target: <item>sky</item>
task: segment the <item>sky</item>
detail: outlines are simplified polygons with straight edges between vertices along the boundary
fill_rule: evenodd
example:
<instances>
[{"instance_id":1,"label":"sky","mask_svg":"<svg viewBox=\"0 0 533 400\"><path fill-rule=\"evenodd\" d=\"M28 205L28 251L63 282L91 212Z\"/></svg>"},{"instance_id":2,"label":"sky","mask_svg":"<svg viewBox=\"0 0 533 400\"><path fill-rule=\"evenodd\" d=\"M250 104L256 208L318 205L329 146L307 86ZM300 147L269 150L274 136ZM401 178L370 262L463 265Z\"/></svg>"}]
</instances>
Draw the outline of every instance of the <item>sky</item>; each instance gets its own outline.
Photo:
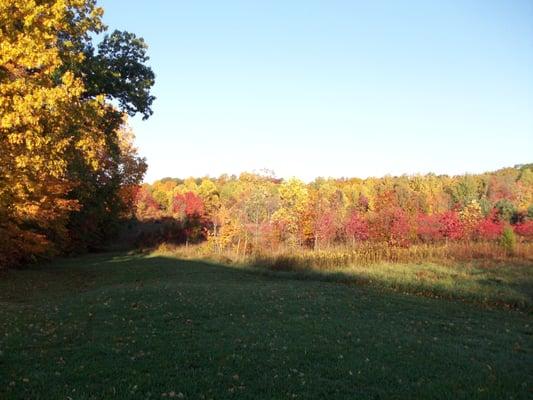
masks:
<instances>
[{"instance_id":1,"label":"sky","mask_svg":"<svg viewBox=\"0 0 533 400\"><path fill-rule=\"evenodd\" d=\"M165 177L214 176L269 169L279 177L298 177L307 181L317 177L360 177L424 173L455 174L482 172L533 161L533 0L331 1L245 1L99 0L108 29L127 30L143 37L149 45L150 64L156 75L154 113L147 122L136 117L131 120L140 154L146 157L149 167L145 180L149 182Z\"/></svg>"}]
</instances>

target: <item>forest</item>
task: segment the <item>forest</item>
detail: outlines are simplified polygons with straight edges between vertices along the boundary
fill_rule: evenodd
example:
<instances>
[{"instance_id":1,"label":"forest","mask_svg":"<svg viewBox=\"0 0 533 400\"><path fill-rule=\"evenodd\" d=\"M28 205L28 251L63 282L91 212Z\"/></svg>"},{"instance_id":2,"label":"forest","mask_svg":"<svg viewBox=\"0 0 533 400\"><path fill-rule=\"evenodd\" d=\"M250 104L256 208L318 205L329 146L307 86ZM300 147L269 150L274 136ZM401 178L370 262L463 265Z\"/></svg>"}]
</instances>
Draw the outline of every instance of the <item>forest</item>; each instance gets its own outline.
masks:
<instances>
[{"instance_id":1,"label":"forest","mask_svg":"<svg viewBox=\"0 0 533 400\"><path fill-rule=\"evenodd\" d=\"M518 242L529 242L533 237L533 166L529 164L502 169L491 173L451 176L424 175L359 179L355 178L332 179L318 178L309 184L297 179L277 179L270 173L244 173L239 176L222 176L215 178L164 179L138 187L134 195L134 218L150 227L150 222L159 222L140 233L138 240L139 245L152 245L166 241L175 244L207 243L212 252L231 252L242 255L257 252L274 252L284 248L321 250L340 246L356 248L368 242L390 247L408 247L415 244L437 245L453 242L468 243L491 242L512 252Z\"/></svg>"}]
</instances>

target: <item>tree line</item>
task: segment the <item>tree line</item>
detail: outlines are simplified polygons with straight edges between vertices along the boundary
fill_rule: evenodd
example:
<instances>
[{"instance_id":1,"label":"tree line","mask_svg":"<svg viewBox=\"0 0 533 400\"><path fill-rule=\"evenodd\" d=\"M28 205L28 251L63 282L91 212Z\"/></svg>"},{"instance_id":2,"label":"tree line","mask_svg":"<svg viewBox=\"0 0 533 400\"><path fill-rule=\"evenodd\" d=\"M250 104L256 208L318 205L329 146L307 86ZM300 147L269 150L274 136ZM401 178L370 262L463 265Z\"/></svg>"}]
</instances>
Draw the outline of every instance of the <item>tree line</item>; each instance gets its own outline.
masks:
<instances>
[{"instance_id":1,"label":"tree line","mask_svg":"<svg viewBox=\"0 0 533 400\"><path fill-rule=\"evenodd\" d=\"M142 221L161 221L160 228L144 235L142 240L149 245L161 240L182 243L209 241L215 249L224 250L230 249L242 253L254 251L275 250L281 246L304 247L318 249L339 244L350 245L369 241L383 243L392 246L408 246L413 243L435 243L449 241L474 241L499 240L504 233L528 240L533 237L533 164L527 164L483 174L455 176L438 175L407 176L360 179L329 179L319 178L309 183L296 179L278 179L269 174L244 173L237 177L224 175L217 178L164 179L140 186L135 196L135 218Z\"/></svg>"}]
</instances>

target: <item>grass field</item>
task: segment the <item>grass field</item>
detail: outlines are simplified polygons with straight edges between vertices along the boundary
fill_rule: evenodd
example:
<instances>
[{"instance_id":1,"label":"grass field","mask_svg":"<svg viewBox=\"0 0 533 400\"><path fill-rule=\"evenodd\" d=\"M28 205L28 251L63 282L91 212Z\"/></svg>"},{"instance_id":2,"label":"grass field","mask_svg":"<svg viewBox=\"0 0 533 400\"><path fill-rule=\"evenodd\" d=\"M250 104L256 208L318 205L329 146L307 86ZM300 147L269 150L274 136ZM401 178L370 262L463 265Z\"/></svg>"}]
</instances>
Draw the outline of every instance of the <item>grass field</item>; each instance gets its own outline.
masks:
<instances>
[{"instance_id":1,"label":"grass field","mask_svg":"<svg viewBox=\"0 0 533 400\"><path fill-rule=\"evenodd\" d=\"M498 246L491 243L476 243L459 247L461 252L468 252L468 257L458 259L453 256L459 253L457 246L413 246L406 248L379 246L375 249L355 249L337 248L316 251L299 249L287 250L277 253L255 254L239 256L231 252L217 254L204 245L188 246L176 246L162 245L151 253L161 256L189 260L204 260L214 263L255 270L260 273L296 279L331 281L364 285L431 297L445 298L489 305L495 305L533 310L533 248L531 243L523 244L520 249L520 255L509 256L503 254L497 255ZM378 254L383 251L389 254Z\"/></svg>"},{"instance_id":2,"label":"grass field","mask_svg":"<svg viewBox=\"0 0 533 400\"><path fill-rule=\"evenodd\" d=\"M68 259L19 271L9 271L0 277L0 399L92 399L117 398L256 399L299 399L456 398L525 399L533 396L533 317L527 309L515 310L405 294L370 285L352 285L308 279L291 279L290 275L260 274L250 270L159 256L131 255L116 253Z\"/></svg>"}]
</instances>

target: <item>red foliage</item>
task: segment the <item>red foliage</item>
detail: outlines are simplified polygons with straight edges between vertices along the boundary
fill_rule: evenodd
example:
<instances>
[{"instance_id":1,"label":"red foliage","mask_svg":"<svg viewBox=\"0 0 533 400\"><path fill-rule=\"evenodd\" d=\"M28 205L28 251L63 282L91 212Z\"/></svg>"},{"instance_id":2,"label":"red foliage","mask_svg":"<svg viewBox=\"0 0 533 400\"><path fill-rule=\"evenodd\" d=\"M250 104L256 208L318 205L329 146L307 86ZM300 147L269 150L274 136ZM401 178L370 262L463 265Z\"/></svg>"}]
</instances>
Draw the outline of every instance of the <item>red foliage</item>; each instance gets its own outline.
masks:
<instances>
[{"instance_id":1,"label":"red foliage","mask_svg":"<svg viewBox=\"0 0 533 400\"><path fill-rule=\"evenodd\" d=\"M131 215L131 214L135 208L139 194L142 189L140 185L125 185L119 189L119 196L121 200L124 205L125 210Z\"/></svg>"},{"instance_id":2,"label":"red foliage","mask_svg":"<svg viewBox=\"0 0 533 400\"><path fill-rule=\"evenodd\" d=\"M368 223L364 217L356 212L352 212L349 216L345 224L345 230L347 235L355 240L359 241L363 241L368 240L369 236L369 227Z\"/></svg>"},{"instance_id":3,"label":"red foliage","mask_svg":"<svg viewBox=\"0 0 533 400\"><path fill-rule=\"evenodd\" d=\"M394 243L403 244L407 244L409 241L410 224L406 213L401 209L397 208L393 213L392 218L392 222L390 228L390 240Z\"/></svg>"},{"instance_id":4,"label":"red foliage","mask_svg":"<svg viewBox=\"0 0 533 400\"><path fill-rule=\"evenodd\" d=\"M502 234L504 227L504 223L497 218L497 212L495 209L491 214L486 217L479 222L475 229L476 236L481 239L493 240L498 238Z\"/></svg>"},{"instance_id":5,"label":"red foliage","mask_svg":"<svg viewBox=\"0 0 533 400\"><path fill-rule=\"evenodd\" d=\"M194 218L198 218L203 216L205 211L204 206L203 200L199 196L192 192L188 192L183 195L178 194L174 197L172 207L173 213L179 215L183 217Z\"/></svg>"},{"instance_id":6,"label":"red foliage","mask_svg":"<svg viewBox=\"0 0 533 400\"><path fill-rule=\"evenodd\" d=\"M336 237L335 214L331 211L327 211L320 214L317 219L315 228L316 232L316 237L322 241L329 242Z\"/></svg>"},{"instance_id":7,"label":"red foliage","mask_svg":"<svg viewBox=\"0 0 533 400\"><path fill-rule=\"evenodd\" d=\"M441 225L441 233L442 237L454 240L462 238L464 233L464 228L459 216L458 212L454 211L449 211L444 213L439 216L439 221Z\"/></svg>"},{"instance_id":8,"label":"red foliage","mask_svg":"<svg viewBox=\"0 0 533 400\"><path fill-rule=\"evenodd\" d=\"M208 232L209 222L206 217L203 200L199 196L192 192L188 192L183 195L178 194L173 198L172 209L174 216L182 222L187 242L188 241L197 242L206 239Z\"/></svg>"},{"instance_id":9,"label":"red foliage","mask_svg":"<svg viewBox=\"0 0 533 400\"><path fill-rule=\"evenodd\" d=\"M387 242L392 245L408 245L409 243L410 226L408 217L406 212L398 207L387 209L382 210L376 214L372 221L371 228L371 236L375 239Z\"/></svg>"},{"instance_id":10,"label":"red foliage","mask_svg":"<svg viewBox=\"0 0 533 400\"><path fill-rule=\"evenodd\" d=\"M513 227L515 233L523 237L531 239L533 238L533 220L529 220L522 223L518 224Z\"/></svg>"},{"instance_id":11,"label":"red foliage","mask_svg":"<svg viewBox=\"0 0 533 400\"><path fill-rule=\"evenodd\" d=\"M369 207L369 201L367 197L362 194L359 197L357 204L357 208L362 211L364 212L368 211Z\"/></svg>"},{"instance_id":12,"label":"red foliage","mask_svg":"<svg viewBox=\"0 0 533 400\"><path fill-rule=\"evenodd\" d=\"M418 236L422 241L427 242L432 242L437 241L443 238L443 225L440 219L441 216L437 214L433 214L429 215L425 214L418 214L416 222Z\"/></svg>"},{"instance_id":13,"label":"red foliage","mask_svg":"<svg viewBox=\"0 0 533 400\"><path fill-rule=\"evenodd\" d=\"M151 194L149 190L145 187L141 187L135 192L136 215L140 220L149 219L155 219L160 217L160 207L158 203Z\"/></svg>"}]
</instances>

